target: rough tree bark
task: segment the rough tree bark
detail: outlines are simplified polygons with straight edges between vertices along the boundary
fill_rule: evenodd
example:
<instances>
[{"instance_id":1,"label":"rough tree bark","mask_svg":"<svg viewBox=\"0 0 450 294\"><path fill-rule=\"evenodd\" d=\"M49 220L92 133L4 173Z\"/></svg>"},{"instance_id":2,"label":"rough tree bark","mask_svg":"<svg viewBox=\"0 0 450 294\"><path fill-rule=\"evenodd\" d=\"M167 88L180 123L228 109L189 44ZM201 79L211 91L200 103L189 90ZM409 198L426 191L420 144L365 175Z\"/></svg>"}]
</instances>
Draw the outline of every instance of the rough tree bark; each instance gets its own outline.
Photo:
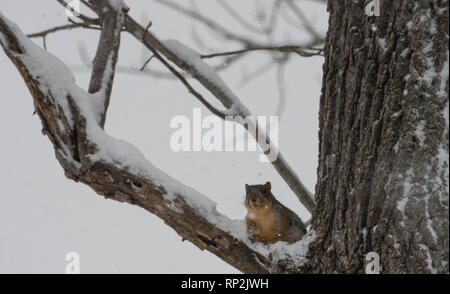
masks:
<instances>
[{"instance_id":1,"label":"rough tree bark","mask_svg":"<svg viewBox=\"0 0 450 294\"><path fill-rule=\"evenodd\" d=\"M448 213L448 154L449 148L448 113L448 1L423 0L419 1L399 0L381 2L381 16L365 16L364 8L370 1L328 1L330 17L326 42L323 81L320 109L320 150L316 191L317 208L313 216L313 226L318 237L310 248L308 264L304 266L305 271L317 273L335 272L364 273L364 256L369 252L379 253L383 273L447 273L449 256Z\"/></svg>"}]
</instances>

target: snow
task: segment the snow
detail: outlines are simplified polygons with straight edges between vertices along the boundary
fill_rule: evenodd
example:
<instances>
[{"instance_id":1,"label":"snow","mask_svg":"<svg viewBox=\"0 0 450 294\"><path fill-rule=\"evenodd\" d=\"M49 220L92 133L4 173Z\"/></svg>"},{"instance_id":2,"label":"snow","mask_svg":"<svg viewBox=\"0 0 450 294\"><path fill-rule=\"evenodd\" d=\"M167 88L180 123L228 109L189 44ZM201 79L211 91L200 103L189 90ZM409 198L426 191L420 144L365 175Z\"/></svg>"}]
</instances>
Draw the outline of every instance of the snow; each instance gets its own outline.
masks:
<instances>
[{"instance_id":1,"label":"snow","mask_svg":"<svg viewBox=\"0 0 450 294\"><path fill-rule=\"evenodd\" d=\"M431 87L432 85L433 79L435 78L436 74L436 73L433 62L433 57L429 56L425 58L425 61L427 68L426 70L419 79L420 80L425 82L427 87ZM430 52L427 50L431 50L432 46L433 45L428 44L424 49L424 54L428 54Z\"/></svg>"},{"instance_id":2,"label":"snow","mask_svg":"<svg viewBox=\"0 0 450 294\"><path fill-rule=\"evenodd\" d=\"M296 266L302 266L306 261L306 256L309 250L309 246L316 238L316 232L312 230L306 234L300 241L290 244L286 242L282 241L277 242L273 244L268 244L258 243L250 244L253 248L264 256L268 258L271 253L274 265L279 259L288 259L294 262Z\"/></svg>"},{"instance_id":3,"label":"snow","mask_svg":"<svg viewBox=\"0 0 450 294\"><path fill-rule=\"evenodd\" d=\"M413 185L412 183L411 177L414 171L410 168L406 173L404 182L403 187L404 191L403 192L403 197L397 201L397 203L396 208L401 212L402 216L402 220L400 221L400 225L404 227L406 218L405 209L410 195L409 195Z\"/></svg>"},{"instance_id":4,"label":"snow","mask_svg":"<svg viewBox=\"0 0 450 294\"><path fill-rule=\"evenodd\" d=\"M104 110L105 103L106 97L106 92L108 85L108 81L111 80L113 73L114 75L113 66L113 59L114 53L110 52L112 53L108 56L107 65L106 63L104 74L102 78L102 85L99 91L93 94L91 99L89 100L93 109L93 111L95 114L97 121L100 122L102 114Z\"/></svg>"},{"instance_id":5,"label":"snow","mask_svg":"<svg viewBox=\"0 0 450 294\"><path fill-rule=\"evenodd\" d=\"M448 96L448 94L446 91L447 85L448 87L449 69L449 51L447 51L446 59L440 73L440 89L438 93L438 96L443 97ZM448 115L448 110L447 112L447 117Z\"/></svg>"},{"instance_id":6,"label":"snow","mask_svg":"<svg viewBox=\"0 0 450 294\"><path fill-rule=\"evenodd\" d=\"M443 178L445 182L443 184L440 177L436 177L437 183L439 185L444 186L445 192L440 196L440 200L441 204L448 201L449 189L450 184L449 181L449 154L448 145L449 123L449 102L447 99L446 105L442 112L442 116L445 122L445 130L443 133L443 142L447 142L447 146L442 142L438 149L438 153L436 157L438 162L438 174Z\"/></svg>"},{"instance_id":7,"label":"snow","mask_svg":"<svg viewBox=\"0 0 450 294\"><path fill-rule=\"evenodd\" d=\"M401 57L406 58L410 50L408 49L410 48L407 48L403 50L400 54Z\"/></svg>"},{"instance_id":8,"label":"snow","mask_svg":"<svg viewBox=\"0 0 450 294\"><path fill-rule=\"evenodd\" d=\"M206 79L213 84L230 98L232 102L232 106L224 113L227 115L232 115L237 113L241 113L247 115L250 113L248 110L240 101L219 76L214 69L202 60L199 53L177 40L170 39L163 42L166 47L185 62L194 68L202 77Z\"/></svg>"},{"instance_id":9,"label":"snow","mask_svg":"<svg viewBox=\"0 0 450 294\"><path fill-rule=\"evenodd\" d=\"M403 227L405 226L405 222L404 220L406 219L405 212L405 208L408 201L408 197L406 196L404 197L398 201L397 202L397 208L402 214L402 219L400 222L400 223ZM405 185L405 190L409 190L410 188L406 182Z\"/></svg>"},{"instance_id":10,"label":"snow","mask_svg":"<svg viewBox=\"0 0 450 294\"><path fill-rule=\"evenodd\" d=\"M2 33L1 31L0 33L0 42L5 45L9 43L8 42L6 38ZM1 15L1 11L0 13Z\"/></svg>"},{"instance_id":11,"label":"snow","mask_svg":"<svg viewBox=\"0 0 450 294\"><path fill-rule=\"evenodd\" d=\"M430 30L430 34L435 35L437 32L436 23L434 19L431 20Z\"/></svg>"},{"instance_id":12,"label":"snow","mask_svg":"<svg viewBox=\"0 0 450 294\"><path fill-rule=\"evenodd\" d=\"M416 127L415 134L419 141L420 146L424 146L423 145L426 139L426 136L424 131L425 127L425 120L421 120Z\"/></svg>"},{"instance_id":13,"label":"snow","mask_svg":"<svg viewBox=\"0 0 450 294\"><path fill-rule=\"evenodd\" d=\"M379 46L383 49L384 52L386 49L386 40L384 38L380 38L379 40L378 38L378 42Z\"/></svg>"},{"instance_id":14,"label":"snow","mask_svg":"<svg viewBox=\"0 0 450 294\"><path fill-rule=\"evenodd\" d=\"M432 221L430 215L428 211L429 207L429 203L430 195L428 194L425 198L425 213L427 224L427 228L432 236L435 243L436 245L438 241L436 232L432 226Z\"/></svg>"},{"instance_id":15,"label":"snow","mask_svg":"<svg viewBox=\"0 0 450 294\"><path fill-rule=\"evenodd\" d=\"M70 127L74 128L74 122L68 100L69 96L86 120L86 131L87 139L97 146L96 153L88 155L91 161L99 161L116 165L121 168L126 168L130 173L147 178L157 185L163 186L168 193L164 196L167 200L171 201L180 196L201 216L221 229L227 232L267 258L272 254L278 258L290 256L299 265L303 264L309 245L315 238L315 232L311 231L301 240L293 244L289 244L281 241L270 245L259 243L253 243L249 240L244 220L231 220L216 211L216 203L195 190L177 181L151 164L135 146L123 140L112 137L105 133L98 123L99 105L98 100L100 93L90 94L76 85L75 79L72 73L64 63L57 58L28 39L19 28L0 13L0 17L9 25L24 48L24 53L18 56L30 70L30 74L40 82L39 87L45 94L50 95L63 110L70 123ZM232 93L214 71L200 59L199 54L176 41L165 42L169 47L193 66L203 75L208 77L211 81L233 97L234 106L238 105L240 109L247 110ZM170 202L167 206L179 213L180 209L175 202ZM69 154L67 147L63 145L63 149ZM78 167L81 165L71 159ZM123 1L112 1L117 4ZM59 151L62 156L68 156ZM59 128L63 127L58 121Z\"/></svg>"},{"instance_id":16,"label":"snow","mask_svg":"<svg viewBox=\"0 0 450 294\"><path fill-rule=\"evenodd\" d=\"M407 29L410 30L412 29L413 23L412 21L408 21L406 24Z\"/></svg>"},{"instance_id":17,"label":"snow","mask_svg":"<svg viewBox=\"0 0 450 294\"><path fill-rule=\"evenodd\" d=\"M44 50L36 45L24 35L18 26L10 21L0 12L0 16L16 34L19 41L24 47L25 53L27 53L20 57L30 70L33 77L39 81L41 90L46 94L57 100L58 105L63 109L64 113L68 119L70 126L73 127L72 116L67 98L68 92L66 86L74 84L75 79L71 71L57 58L49 54Z\"/></svg>"},{"instance_id":18,"label":"snow","mask_svg":"<svg viewBox=\"0 0 450 294\"><path fill-rule=\"evenodd\" d=\"M399 145L399 141L397 141L394 146L393 149L395 153L398 153Z\"/></svg>"},{"instance_id":19,"label":"snow","mask_svg":"<svg viewBox=\"0 0 450 294\"><path fill-rule=\"evenodd\" d=\"M129 7L122 1L124 0L109 0L111 6L117 11L125 11L129 10Z\"/></svg>"},{"instance_id":20,"label":"snow","mask_svg":"<svg viewBox=\"0 0 450 294\"><path fill-rule=\"evenodd\" d=\"M63 132L65 131L65 127L62 121L58 118L56 121L57 121L58 126L62 133Z\"/></svg>"},{"instance_id":21,"label":"snow","mask_svg":"<svg viewBox=\"0 0 450 294\"><path fill-rule=\"evenodd\" d=\"M419 244L420 249L426 254L426 260L430 273L435 274L437 273L437 271L432 265L432 259L429 248L425 245L423 244Z\"/></svg>"}]
</instances>

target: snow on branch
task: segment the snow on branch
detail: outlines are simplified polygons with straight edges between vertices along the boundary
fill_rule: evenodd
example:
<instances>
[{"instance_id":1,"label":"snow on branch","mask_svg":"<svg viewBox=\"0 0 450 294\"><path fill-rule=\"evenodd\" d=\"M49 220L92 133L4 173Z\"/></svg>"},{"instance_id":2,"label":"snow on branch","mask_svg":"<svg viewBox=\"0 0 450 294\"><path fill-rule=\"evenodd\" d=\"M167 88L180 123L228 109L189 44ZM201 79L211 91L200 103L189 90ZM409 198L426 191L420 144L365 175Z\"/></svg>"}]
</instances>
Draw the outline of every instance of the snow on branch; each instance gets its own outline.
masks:
<instances>
[{"instance_id":1,"label":"snow on branch","mask_svg":"<svg viewBox=\"0 0 450 294\"><path fill-rule=\"evenodd\" d=\"M96 93L97 95L93 100L97 105L97 119L102 127L104 126L106 117L106 111L109 105L114 76L115 68L117 62L120 43L120 35L124 22L124 15L128 12L128 7L120 0L108 1L104 0L102 1L94 1L92 7L98 14L102 28L100 36L96 55L93 62L93 66L91 78L89 86L89 93Z\"/></svg>"},{"instance_id":2,"label":"snow on branch","mask_svg":"<svg viewBox=\"0 0 450 294\"><path fill-rule=\"evenodd\" d=\"M25 36L19 28L0 13L0 44L8 56L16 66L23 77L32 94L36 111L42 121L43 131L53 143L56 155L68 178L87 184L99 194L109 198L139 206L159 216L183 238L192 242L201 249L206 249L243 272L250 273L289 272L296 271L305 260L308 245L315 237L313 232L299 242L290 245L283 242L267 245L251 243L248 238L243 220L231 220L217 211L215 203L195 190L182 184L152 165L137 148L125 141L114 138L105 133L98 120L94 100L96 94L91 94L77 86L73 75L63 62L35 44Z\"/></svg>"}]
</instances>

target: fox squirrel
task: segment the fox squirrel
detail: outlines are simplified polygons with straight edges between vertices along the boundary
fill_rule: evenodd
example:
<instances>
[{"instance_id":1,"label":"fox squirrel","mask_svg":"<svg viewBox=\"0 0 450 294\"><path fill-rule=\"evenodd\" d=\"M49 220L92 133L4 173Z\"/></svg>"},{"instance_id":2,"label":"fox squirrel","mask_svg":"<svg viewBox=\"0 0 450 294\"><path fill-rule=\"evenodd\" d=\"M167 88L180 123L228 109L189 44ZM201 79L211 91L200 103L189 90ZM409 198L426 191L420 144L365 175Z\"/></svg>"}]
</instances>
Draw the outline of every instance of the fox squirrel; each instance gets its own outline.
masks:
<instances>
[{"instance_id":1,"label":"fox squirrel","mask_svg":"<svg viewBox=\"0 0 450 294\"><path fill-rule=\"evenodd\" d=\"M259 241L267 243L274 243L278 241L285 241L289 243L295 242L301 239L307 232L304 224L301 220L295 213L275 199L271 192L271 183L268 182L264 185L245 185L246 189L246 194L245 205L248 211L246 218L247 227L251 240L255 241Z\"/></svg>"}]
</instances>

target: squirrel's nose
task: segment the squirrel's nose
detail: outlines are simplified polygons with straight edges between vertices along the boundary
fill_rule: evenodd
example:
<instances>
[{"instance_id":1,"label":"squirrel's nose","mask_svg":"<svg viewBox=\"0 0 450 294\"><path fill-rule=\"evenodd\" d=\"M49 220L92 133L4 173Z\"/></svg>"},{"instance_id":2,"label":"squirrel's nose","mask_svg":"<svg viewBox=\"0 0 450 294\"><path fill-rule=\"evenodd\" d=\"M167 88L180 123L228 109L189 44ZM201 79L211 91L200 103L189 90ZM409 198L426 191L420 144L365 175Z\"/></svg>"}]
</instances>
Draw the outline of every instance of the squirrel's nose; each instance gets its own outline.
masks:
<instances>
[{"instance_id":1,"label":"squirrel's nose","mask_svg":"<svg viewBox=\"0 0 450 294\"><path fill-rule=\"evenodd\" d=\"M251 197L251 201L255 203L257 201L257 197L253 196Z\"/></svg>"}]
</instances>

